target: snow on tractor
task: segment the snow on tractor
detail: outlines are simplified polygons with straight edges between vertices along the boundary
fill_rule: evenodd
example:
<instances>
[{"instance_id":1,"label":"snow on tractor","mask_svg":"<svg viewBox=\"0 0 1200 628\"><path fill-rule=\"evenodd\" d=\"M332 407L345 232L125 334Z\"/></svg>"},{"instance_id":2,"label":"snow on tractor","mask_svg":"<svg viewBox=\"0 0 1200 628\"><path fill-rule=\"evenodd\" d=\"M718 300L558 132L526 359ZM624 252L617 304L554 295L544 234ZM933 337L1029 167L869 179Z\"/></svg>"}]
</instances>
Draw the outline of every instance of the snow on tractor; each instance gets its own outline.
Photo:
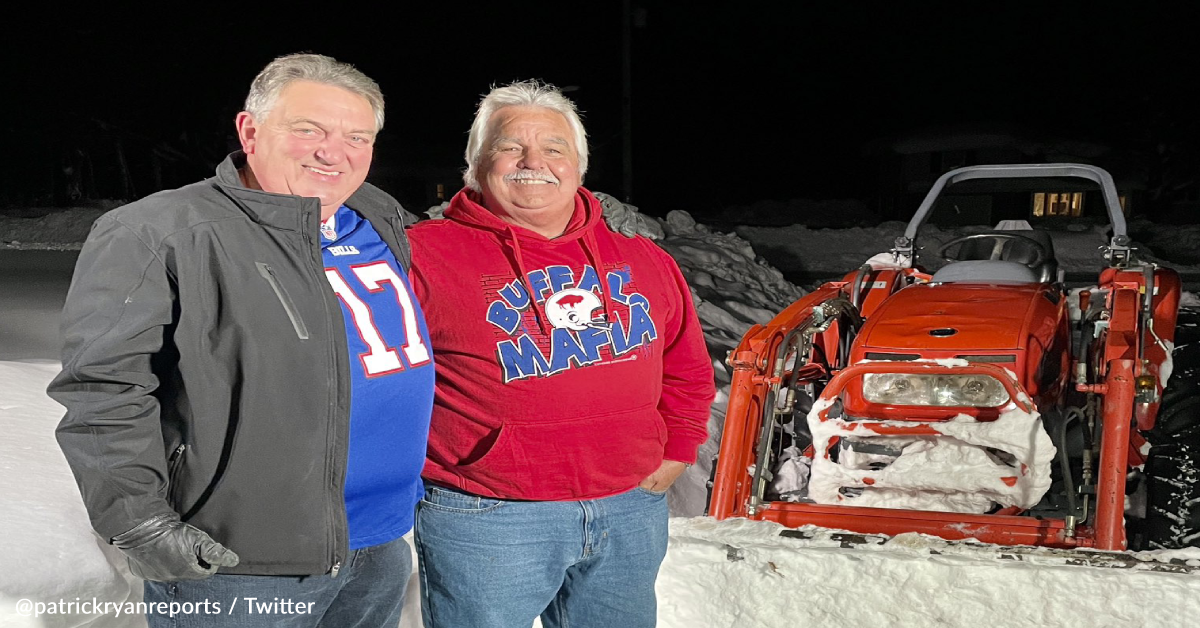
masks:
<instances>
[{"instance_id":1,"label":"snow on tractor","mask_svg":"<svg viewBox=\"0 0 1200 628\"><path fill-rule=\"evenodd\" d=\"M767 325L754 325L727 358L733 374L722 441L710 486L709 515L772 521L794 528L809 524L875 536L917 532L952 540L975 539L986 543L1103 550L1198 545L1200 505L1195 476L1144 478L1142 467L1167 469L1178 475L1194 469L1200 443L1195 443L1194 415L1162 406L1178 395L1162 388L1170 376L1181 285L1176 271L1139 260L1130 240L1113 180L1105 170L1085 164L969 166L945 173L936 182L891 250L890 263L868 264L818 288L786 308ZM1111 224L1111 239L1101 249L1104 265L1093 288L1069 292L1057 267L1050 234L1042 229L990 230L945 241L937 253L947 262L931 275L918 266L922 229L946 187L964 182L1007 184L1018 181L1088 182L1097 188ZM1146 500L1149 506L1126 526L1126 512ZM1188 410L1198 410L1192 384L1183 397Z\"/></svg>"}]
</instances>

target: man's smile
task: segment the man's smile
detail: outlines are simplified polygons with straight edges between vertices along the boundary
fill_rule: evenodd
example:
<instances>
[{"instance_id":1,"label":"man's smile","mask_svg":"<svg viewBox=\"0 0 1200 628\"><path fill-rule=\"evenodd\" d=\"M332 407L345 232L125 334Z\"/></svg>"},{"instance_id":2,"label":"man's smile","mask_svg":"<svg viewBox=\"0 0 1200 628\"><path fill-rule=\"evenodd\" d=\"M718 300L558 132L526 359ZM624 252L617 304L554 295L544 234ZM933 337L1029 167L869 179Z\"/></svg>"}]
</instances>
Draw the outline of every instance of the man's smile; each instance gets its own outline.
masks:
<instances>
[{"instance_id":1,"label":"man's smile","mask_svg":"<svg viewBox=\"0 0 1200 628\"><path fill-rule=\"evenodd\" d=\"M328 171L322 170L312 166L304 166L304 168L315 173L325 176L336 177L341 175L342 173L338 172Z\"/></svg>"}]
</instances>

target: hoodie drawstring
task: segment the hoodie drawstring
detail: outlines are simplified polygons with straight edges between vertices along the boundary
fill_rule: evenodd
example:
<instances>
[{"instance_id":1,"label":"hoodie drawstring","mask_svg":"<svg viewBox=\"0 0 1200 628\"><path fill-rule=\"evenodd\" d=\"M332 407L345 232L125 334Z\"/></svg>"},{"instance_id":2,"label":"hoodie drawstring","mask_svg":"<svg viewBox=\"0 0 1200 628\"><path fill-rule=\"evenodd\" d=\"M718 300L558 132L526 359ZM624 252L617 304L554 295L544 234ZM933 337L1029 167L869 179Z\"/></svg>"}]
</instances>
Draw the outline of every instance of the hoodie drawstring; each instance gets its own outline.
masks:
<instances>
[{"instance_id":1,"label":"hoodie drawstring","mask_svg":"<svg viewBox=\"0 0 1200 628\"><path fill-rule=\"evenodd\" d=\"M596 272L600 282L604 308L604 318L606 325L615 323L614 307L610 287L607 280L607 273L598 252L598 248L593 231L589 230L580 240L580 245L583 250L588 261Z\"/></svg>"},{"instance_id":2,"label":"hoodie drawstring","mask_svg":"<svg viewBox=\"0 0 1200 628\"><path fill-rule=\"evenodd\" d=\"M517 267L518 275L527 293L532 310L539 327L546 336L550 335L552 330L546 314L539 304L528 276L529 272L524 261L519 237L513 228L509 225L507 232L512 242L511 246Z\"/></svg>"}]
</instances>

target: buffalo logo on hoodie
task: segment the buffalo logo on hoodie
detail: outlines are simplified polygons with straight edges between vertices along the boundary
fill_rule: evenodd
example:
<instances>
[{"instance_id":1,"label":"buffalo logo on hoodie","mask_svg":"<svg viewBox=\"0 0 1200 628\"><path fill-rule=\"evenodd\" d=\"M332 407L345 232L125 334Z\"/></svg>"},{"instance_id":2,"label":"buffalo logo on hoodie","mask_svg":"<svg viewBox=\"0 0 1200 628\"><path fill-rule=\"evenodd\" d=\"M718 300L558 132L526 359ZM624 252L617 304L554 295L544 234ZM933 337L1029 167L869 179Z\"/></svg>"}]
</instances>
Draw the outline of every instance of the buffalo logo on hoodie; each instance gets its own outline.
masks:
<instances>
[{"instance_id":1,"label":"buffalo logo on hoodie","mask_svg":"<svg viewBox=\"0 0 1200 628\"><path fill-rule=\"evenodd\" d=\"M609 328L604 315L603 304L598 296L593 292L576 288L568 288L555 293L545 301L545 313L550 324L557 329L567 329L579 332L595 327L605 329Z\"/></svg>"},{"instance_id":2,"label":"buffalo logo on hoodie","mask_svg":"<svg viewBox=\"0 0 1200 628\"><path fill-rule=\"evenodd\" d=\"M532 377L549 377L573 368L581 368L616 359L636 349L649 346L658 336L647 297L637 292L627 292L632 283L628 267L611 270L605 276L605 287L601 286L599 275L591 265L585 265L577 280L574 270L567 266L550 266L530 271L524 281L515 279L500 288L488 308L487 320L509 336L496 344L496 354L505 383ZM531 300L530 291L537 297Z\"/></svg>"}]
</instances>

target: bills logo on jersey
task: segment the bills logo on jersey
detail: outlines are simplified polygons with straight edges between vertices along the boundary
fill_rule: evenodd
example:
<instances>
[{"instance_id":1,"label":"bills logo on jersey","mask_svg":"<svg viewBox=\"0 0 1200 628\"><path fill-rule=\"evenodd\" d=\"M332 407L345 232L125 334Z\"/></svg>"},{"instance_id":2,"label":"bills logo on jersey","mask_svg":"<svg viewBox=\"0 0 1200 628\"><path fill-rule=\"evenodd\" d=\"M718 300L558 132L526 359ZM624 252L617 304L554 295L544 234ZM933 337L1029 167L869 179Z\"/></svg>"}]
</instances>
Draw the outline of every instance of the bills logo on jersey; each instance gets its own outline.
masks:
<instances>
[{"instance_id":1,"label":"bills logo on jersey","mask_svg":"<svg viewBox=\"0 0 1200 628\"><path fill-rule=\"evenodd\" d=\"M630 273L627 267L606 272L603 283L594 268L589 265L578 273L568 266L553 266L528 272L528 282L534 294L532 298L523 281L515 279L502 286L487 310L487 320L502 331L504 338L496 344L496 354L505 383L532 377L548 377L575 368L582 368L616 360L638 349L647 349L658 337L656 326L650 315L650 302L645 296L633 290ZM611 320L606 320L603 290L610 295L614 311ZM548 334L539 327L536 319L543 314L550 329ZM541 313L532 312L534 302L542 304Z\"/></svg>"}]
</instances>

